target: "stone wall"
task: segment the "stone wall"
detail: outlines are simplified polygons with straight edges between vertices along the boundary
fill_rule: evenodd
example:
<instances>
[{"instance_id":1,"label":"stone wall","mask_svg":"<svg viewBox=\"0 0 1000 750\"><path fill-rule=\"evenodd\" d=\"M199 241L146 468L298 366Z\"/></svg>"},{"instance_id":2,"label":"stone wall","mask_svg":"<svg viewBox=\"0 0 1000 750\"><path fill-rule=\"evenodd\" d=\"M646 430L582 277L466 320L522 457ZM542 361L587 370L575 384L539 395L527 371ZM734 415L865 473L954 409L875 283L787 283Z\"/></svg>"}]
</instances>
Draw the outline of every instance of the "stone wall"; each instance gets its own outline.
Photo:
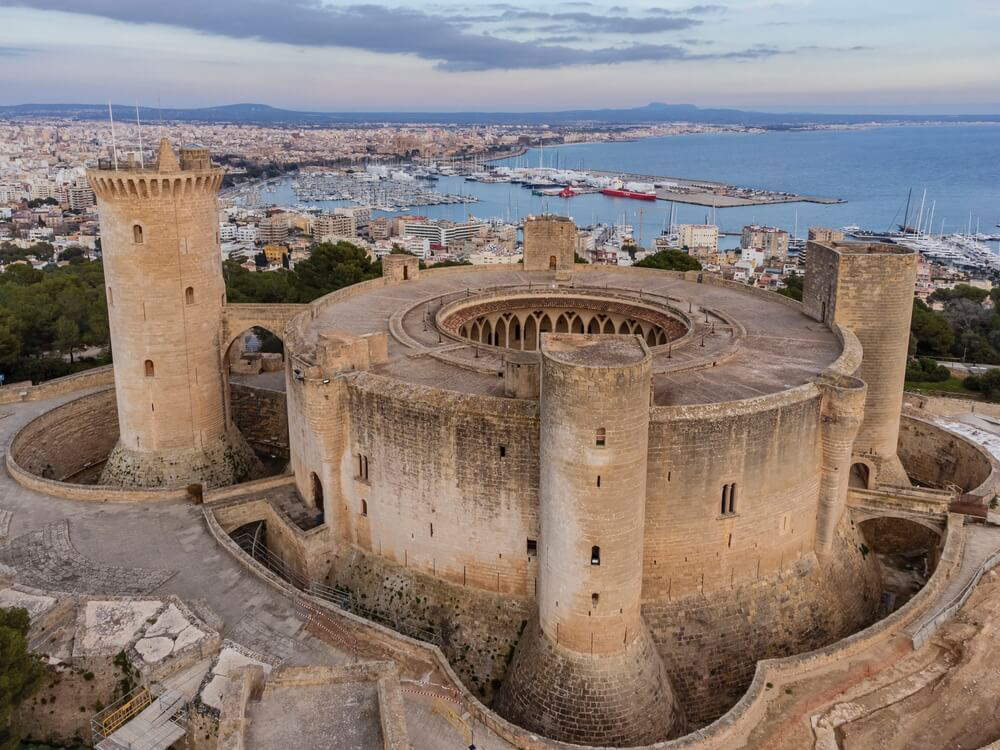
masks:
<instances>
[{"instance_id":1,"label":"stone wall","mask_svg":"<svg viewBox=\"0 0 1000 750\"><path fill-rule=\"evenodd\" d=\"M432 574L444 580L490 591L525 595L534 593L537 563L532 543L538 540L538 442L537 405L532 402L466 395L422 387L363 373L354 377L349 388L349 443L336 477L343 494L343 507L336 533L346 540L402 566Z\"/></svg>"},{"instance_id":2,"label":"stone wall","mask_svg":"<svg viewBox=\"0 0 1000 750\"><path fill-rule=\"evenodd\" d=\"M570 271L574 269L575 259L576 225L568 217L549 215L535 217L531 216L524 220L524 270L529 271Z\"/></svg>"},{"instance_id":3,"label":"stone wall","mask_svg":"<svg viewBox=\"0 0 1000 750\"><path fill-rule=\"evenodd\" d=\"M792 569L772 575L734 581L732 587L701 595L645 601L642 612L664 661L680 703L691 725L700 727L719 716L737 702L752 681L757 661L801 653L827 645L870 624L876 613L880 591L880 575L875 555L862 553L860 535L847 516L841 523L830 564L820 565L812 553L801 558Z\"/></svg>"},{"instance_id":4,"label":"stone wall","mask_svg":"<svg viewBox=\"0 0 1000 750\"><path fill-rule=\"evenodd\" d=\"M50 410L29 423L14 437L9 450L11 456L23 470L43 478L63 482L71 479L88 468L102 464L118 440L117 408L114 389L106 389L74 400Z\"/></svg>"},{"instance_id":5,"label":"stone wall","mask_svg":"<svg viewBox=\"0 0 1000 750\"><path fill-rule=\"evenodd\" d=\"M406 628L433 628L442 634L442 650L453 668L470 691L486 703L491 701L506 672L521 634L534 610L534 599L496 594L448 583L410 568L395 564L352 546L339 549L326 581L330 586L351 592L355 600L383 622L400 623Z\"/></svg>"},{"instance_id":6,"label":"stone wall","mask_svg":"<svg viewBox=\"0 0 1000 750\"><path fill-rule=\"evenodd\" d=\"M287 516L265 499L238 499L230 501L225 500L212 504L212 512L220 526L228 534L245 525L264 520L266 532L264 541L268 550L302 581L307 582L322 580L333 563L332 539L327 529L321 525L307 531L300 530ZM267 495L265 489L261 494Z\"/></svg>"},{"instance_id":7,"label":"stone wall","mask_svg":"<svg viewBox=\"0 0 1000 750\"><path fill-rule=\"evenodd\" d=\"M921 419L904 416L901 420L898 447L898 454L910 478L920 484L941 488L956 484L965 493L970 493L985 483L990 477L993 470L993 463L989 455L966 439Z\"/></svg>"},{"instance_id":8,"label":"stone wall","mask_svg":"<svg viewBox=\"0 0 1000 750\"><path fill-rule=\"evenodd\" d=\"M765 578L774 572L792 567L797 559L813 550L820 474L819 437L820 395L813 385L773 396L726 404L654 408L651 414L647 486L643 586L643 599L676 598L695 593L707 594ZM722 513L722 498L725 487L733 486L734 512Z\"/></svg>"},{"instance_id":9,"label":"stone wall","mask_svg":"<svg viewBox=\"0 0 1000 750\"><path fill-rule=\"evenodd\" d=\"M114 383L114 374L112 365L102 366L60 378L49 380L33 386L30 381L18 383L13 383L0 387L0 404L49 399L97 386L109 385Z\"/></svg>"},{"instance_id":10,"label":"stone wall","mask_svg":"<svg viewBox=\"0 0 1000 750\"><path fill-rule=\"evenodd\" d=\"M287 459L289 455L289 444L286 397L284 392L254 387L246 384L230 383L231 408L233 421L251 447L260 452L278 456Z\"/></svg>"}]
</instances>

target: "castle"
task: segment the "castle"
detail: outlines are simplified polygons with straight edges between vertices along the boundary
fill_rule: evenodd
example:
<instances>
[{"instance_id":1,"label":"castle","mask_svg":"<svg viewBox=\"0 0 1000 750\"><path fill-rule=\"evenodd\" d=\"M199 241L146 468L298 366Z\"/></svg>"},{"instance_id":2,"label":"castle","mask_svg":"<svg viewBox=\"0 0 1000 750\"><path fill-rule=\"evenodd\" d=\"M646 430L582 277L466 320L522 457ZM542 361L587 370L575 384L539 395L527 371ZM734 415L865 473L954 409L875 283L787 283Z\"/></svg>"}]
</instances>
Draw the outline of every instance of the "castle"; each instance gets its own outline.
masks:
<instances>
[{"instance_id":1,"label":"castle","mask_svg":"<svg viewBox=\"0 0 1000 750\"><path fill-rule=\"evenodd\" d=\"M903 247L873 244L810 242L803 304L706 274L575 265L573 224L549 215L524 221L524 266L422 270L411 255L384 257L382 276L291 310L227 305L221 267L216 196L222 174L201 147L172 148L164 140L156 167L90 171L99 208L113 348L119 435L100 482L125 487L226 486L258 475L260 465L233 421L225 351L244 323L267 325L284 340L289 463L300 498L321 513L325 582L356 592L398 575L438 597L439 618L450 601L491 602L511 613L492 624L511 652L488 696L500 716L551 739L588 745L635 746L674 737L719 715L744 690L757 660L825 645L872 622L878 605L879 569L845 511L848 487L910 484L896 451L916 255Z\"/></svg>"}]
</instances>

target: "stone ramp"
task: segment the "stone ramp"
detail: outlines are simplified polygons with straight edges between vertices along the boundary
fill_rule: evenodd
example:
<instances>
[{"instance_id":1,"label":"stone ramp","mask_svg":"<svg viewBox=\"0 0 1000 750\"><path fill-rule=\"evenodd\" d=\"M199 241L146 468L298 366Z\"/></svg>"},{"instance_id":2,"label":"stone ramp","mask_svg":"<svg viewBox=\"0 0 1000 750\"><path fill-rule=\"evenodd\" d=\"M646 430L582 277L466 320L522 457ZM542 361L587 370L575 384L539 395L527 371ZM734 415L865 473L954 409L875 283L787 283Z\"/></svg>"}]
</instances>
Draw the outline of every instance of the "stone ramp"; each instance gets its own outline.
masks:
<instances>
[{"instance_id":1,"label":"stone ramp","mask_svg":"<svg viewBox=\"0 0 1000 750\"><path fill-rule=\"evenodd\" d=\"M934 601L925 608L924 614L905 628L904 633L912 639L914 648L919 648L931 637L938 627L950 618L968 598L984 573L1000 563L1000 527L970 522L965 528L966 540L959 569L947 582Z\"/></svg>"},{"instance_id":2,"label":"stone ramp","mask_svg":"<svg viewBox=\"0 0 1000 750\"><path fill-rule=\"evenodd\" d=\"M148 707L119 729L96 745L94 750L165 750L186 735L186 730L172 718L186 707L187 701L184 696L176 692L168 690L155 699Z\"/></svg>"},{"instance_id":3,"label":"stone ramp","mask_svg":"<svg viewBox=\"0 0 1000 750\"><path fill-rule=\"evenodd\" d=\"M150 593L172 577L176 571L112 566L89 560L77 552L70 539L68 520L63 519L13 539L0 549L0 562L16 569L19 584L50 592L60 592L103 596L142 596Z\"/></svg>"}]
</instances>

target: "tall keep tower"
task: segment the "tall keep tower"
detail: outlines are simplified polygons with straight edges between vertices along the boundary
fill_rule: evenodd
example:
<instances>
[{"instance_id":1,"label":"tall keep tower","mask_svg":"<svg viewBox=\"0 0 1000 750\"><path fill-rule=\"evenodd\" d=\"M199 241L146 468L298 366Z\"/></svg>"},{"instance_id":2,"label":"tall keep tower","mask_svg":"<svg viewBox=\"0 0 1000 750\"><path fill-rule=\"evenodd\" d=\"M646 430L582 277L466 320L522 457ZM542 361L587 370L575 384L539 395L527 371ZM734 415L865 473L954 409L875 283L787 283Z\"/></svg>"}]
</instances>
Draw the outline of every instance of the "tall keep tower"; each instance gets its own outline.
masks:
<instances>
[{"instance_id":1,"label":"tall keep tower","mask_svg":"<svg viewBox=\"0 0 1000 750\"><path fill-rule=\"evenodd\" d=\"M871 483L909 486L910 482L897 455L897 446L917 264L917 253L906 246L877 243L845 242L824 243L812 241L808 242L803 304L807 314L829 325L834 322L852 330L860 342L863 352L861 366L856 375L867 384L863 421L854 440L853 451L857 459L870 462L876 472Z\"/></svg>"},{"instance_id":2,"label":"tall keep tower","mask_svg":"<svg viewBox=\"0 0 1000 750\"><path fill-rule=\"evenodd\" d=\"M211 488L244 480L256 472L260 463L228 417L226 385L219 342L225 293L218 236L217 194L224 172L212 165L209 151L200 147L181 148L179 160L166 138L160 144L158 165L144 169L131 162L123 168L89 170L88 179L96 195L99 214L114 366L120 437L102 473L102 484L156 487L201 483Z\"/></svg>"},{"instance_id":3,"label":"tall keep tower","mask_svg":"<svg viewBox=\"0 0 1000 750\"><path fill-rule=\"evenodd\" d=\"M684 725L660 657L640 616L651 373L651 356L638 336L548 334L542 337L541 358L538 617L523 634L497 703L499 710L517 723L554 739L594 745L630 746L651 743L677 734Z\"/></svg>"}]
</instances>

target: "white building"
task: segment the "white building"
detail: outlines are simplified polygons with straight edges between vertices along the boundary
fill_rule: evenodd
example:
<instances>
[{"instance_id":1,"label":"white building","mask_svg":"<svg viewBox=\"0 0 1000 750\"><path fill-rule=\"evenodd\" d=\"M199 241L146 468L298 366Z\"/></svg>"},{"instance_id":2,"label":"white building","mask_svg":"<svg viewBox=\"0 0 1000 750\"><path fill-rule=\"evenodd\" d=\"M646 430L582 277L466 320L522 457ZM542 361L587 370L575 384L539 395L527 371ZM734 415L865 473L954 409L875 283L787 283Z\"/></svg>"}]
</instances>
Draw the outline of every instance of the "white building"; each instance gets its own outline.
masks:
<instances>
[{"instance_id":1,"label":"white building","mask_svg":"<svg viewBox=\"0 0 1000 750\"><path fill-rule=\"evenodd\" d=\"M236 238L239 243L252 243L256 242L258 234L257 227L251 224L238 226Z\"/></svg>"},{"instance_id":2,"label":"white building","mask_svg":"<svg viewBox=\"0 0 1000 750\"><path fill-rule=\"evenodd\" d=\"M686 247L690 251L718 253L718 227L714 225L707 225L682 224L678 227L680 235L680 243L682 247Z\"/></svg>"}]
</instances>

